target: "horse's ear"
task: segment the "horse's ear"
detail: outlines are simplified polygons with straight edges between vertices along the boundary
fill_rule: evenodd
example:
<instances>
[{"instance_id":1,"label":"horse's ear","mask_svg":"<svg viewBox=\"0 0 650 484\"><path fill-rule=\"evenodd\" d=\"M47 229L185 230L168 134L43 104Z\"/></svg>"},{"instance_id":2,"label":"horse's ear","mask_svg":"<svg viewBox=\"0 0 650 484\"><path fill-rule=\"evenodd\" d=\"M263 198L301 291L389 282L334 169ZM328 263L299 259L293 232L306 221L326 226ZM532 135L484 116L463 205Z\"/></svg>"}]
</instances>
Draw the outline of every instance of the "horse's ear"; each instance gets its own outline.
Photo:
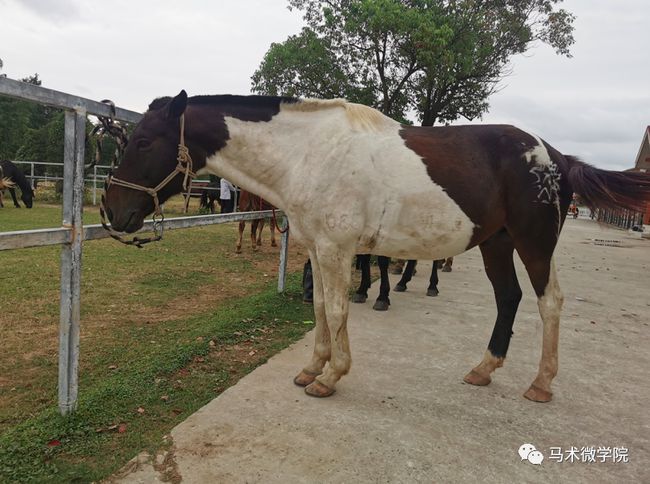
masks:
<instances>
[{"instance_id":1,"label":"horse's ear","mask_svg":"<svg viewBox=\"0 0 650 484\"><path fill-rule=\"evenodd\" d=\"M177 118L181 116L184 112L186 108L188 96L185 90L181 90L179 94L170 101L168 109L168 118Z\"/></svg>"}]
</instances>

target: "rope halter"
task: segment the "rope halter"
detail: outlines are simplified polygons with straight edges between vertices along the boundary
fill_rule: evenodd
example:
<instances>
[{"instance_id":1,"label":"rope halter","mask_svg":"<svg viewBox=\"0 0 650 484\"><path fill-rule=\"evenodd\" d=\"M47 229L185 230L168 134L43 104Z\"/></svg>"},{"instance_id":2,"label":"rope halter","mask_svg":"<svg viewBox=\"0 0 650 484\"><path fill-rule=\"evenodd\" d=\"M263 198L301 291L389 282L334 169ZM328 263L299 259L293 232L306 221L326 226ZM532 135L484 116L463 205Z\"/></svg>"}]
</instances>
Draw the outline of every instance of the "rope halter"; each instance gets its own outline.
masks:
<instances>
[{"instance_id":1,"label":"rope halter","mask_svg":"<svg viewBox=\"0 0 650 484\"><path fill-rule=\"evenodd\" d=\"M180 118L180 139L178 147L177 164L173 171L156 186L153 188L147 187L119 179L111 175L108 176L105 186L105 191L101 198L100 211L101 223L103 228L107 230L112 238L127 245L134 245L139 248L146 243L157 241L162 239L164 227L163 225L164 215L158 197L158 193L176 177L179 173L183 175L183 190L185 190L185 209L190 199L191 183L196 174L192 169L193 162L188 149L185 143L185 124L184 113ZM105 196L106 192L111 185L119 186L145 192L151 196L154 202L153 225L154 236L143 239L136 237L130 240L125 240L120 232L116 231L107 224L107 219L105 213Z\"/></svg>"}]
</instances>

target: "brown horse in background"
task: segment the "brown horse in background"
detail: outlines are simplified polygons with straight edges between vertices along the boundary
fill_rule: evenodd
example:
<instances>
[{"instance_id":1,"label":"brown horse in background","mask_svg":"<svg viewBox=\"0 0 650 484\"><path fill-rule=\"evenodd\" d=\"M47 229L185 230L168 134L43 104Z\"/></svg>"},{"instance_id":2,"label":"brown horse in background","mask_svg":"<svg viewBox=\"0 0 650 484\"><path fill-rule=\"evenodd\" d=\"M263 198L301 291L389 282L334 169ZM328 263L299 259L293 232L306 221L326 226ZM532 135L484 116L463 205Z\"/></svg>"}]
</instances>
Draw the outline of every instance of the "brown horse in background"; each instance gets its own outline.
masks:
<instances>
[{"instance_id":1,"label":"brown horse in background","mask_svg":"<svg viewBox=\"0 0 650 484\"><path fill-rule=\"evenodd\" d=\"M240 195L238 207L238 211L242 212L270 210L276 208L257 195L240 189ZM261 237L265 222L264 218L251 220L251 246L253 250L262 245ZM241 220L239 224L239 235L236 248L236 253L241 253L242 242L243 234L245 229L246 221ZM275 231L276 227L275 220L272 218L270 222L271 240L271 246L276 247Z\"/></svg>"}]
</instances>

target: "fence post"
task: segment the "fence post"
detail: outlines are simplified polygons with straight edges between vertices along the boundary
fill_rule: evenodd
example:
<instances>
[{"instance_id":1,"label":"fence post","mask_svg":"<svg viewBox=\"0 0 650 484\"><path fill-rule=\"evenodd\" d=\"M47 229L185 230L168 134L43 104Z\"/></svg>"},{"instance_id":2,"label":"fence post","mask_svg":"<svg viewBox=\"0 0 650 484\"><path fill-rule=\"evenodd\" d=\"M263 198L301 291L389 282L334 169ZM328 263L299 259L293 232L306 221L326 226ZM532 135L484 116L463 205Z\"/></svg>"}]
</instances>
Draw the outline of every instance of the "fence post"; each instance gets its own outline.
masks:
<instances>
[{"instance_id":1,"label":"fence post","mask_svg":"<svg viewBox=\"0 0 650 484\"><path fill-rule=\"evenodd\" d=\"M61 285L60 308L59 349L59 386L58 391L60 412L65 415L75 410L77 401L78 384L80 314L80 286L82 245L83 233L82 216L84 185L84 161L86 113L84 109L65 112L64 172L63 205L63 226L71 229L71 241L62 246L61 257Z\"/></svg>"},{"instance_id":2,"label":"fence post","mask_svg":"<svg viewBox=\"0 0 650 484\"><path fill-rule=\"evenodd\" d=\"M281 230L286 230L281 234L280 255L280 260L278 280L278 293L284 292L285 288L286 276L286 272L288 256L288 251L289 231L284 229L288 228L288 220L285 214L281 219L280 226Z\"/></svg>"}]
</instances>

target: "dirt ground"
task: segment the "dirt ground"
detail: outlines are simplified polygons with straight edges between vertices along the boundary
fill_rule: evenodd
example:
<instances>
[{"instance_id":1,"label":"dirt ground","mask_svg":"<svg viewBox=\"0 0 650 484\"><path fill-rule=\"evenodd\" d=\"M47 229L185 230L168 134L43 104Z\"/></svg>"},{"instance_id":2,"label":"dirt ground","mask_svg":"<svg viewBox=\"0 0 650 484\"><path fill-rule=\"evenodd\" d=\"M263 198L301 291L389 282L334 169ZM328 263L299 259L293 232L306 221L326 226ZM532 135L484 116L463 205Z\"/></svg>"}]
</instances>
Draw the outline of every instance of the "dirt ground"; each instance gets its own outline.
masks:
<instances>
[{"instance_id":1,"label":"dirt ground","mask_svg":"<svg viewBox=\"0 0 650 484\"><path fill-rule=\"evenodd\" d=\"M520 263L517 270L524 292L507 361L488 387L475 387L462 383L463 376L480 360L489 340L497 310L477 249L456 258L452 274L441 274L440 297L430 298L424 296L428 274L424 261L406 294L392 294L392 308L386 313L372 312L370 303L352 306L349 324L353 359L352 372L339 383L336 394L328 399L313 399L291 383L294 375L304 366L311 352L313 333L270 360L174 429L167 439L166 451L150 458L142 454L111 480L125 483L170 481L175 482L374 482L389 483L434 482L650 482L650 420L648 413L650 352L650 241L585 220L568 220L557 253L559 278L565 297L560 336L560 371L554 383L554 400L547 404L532 403L521 396L535 376L541 348L542 327L533 293ZM533 444L545 458L538 466L517 455L521 444ZM614 246L595 245L593 239L605 240ZM593 446L596 462L587 462ZM376 296L377 284L373 286L371 297ZM614 447L620 455L614 463ZM564 456L562 463L551 454Z\"/></svg>"}]
</instances>

